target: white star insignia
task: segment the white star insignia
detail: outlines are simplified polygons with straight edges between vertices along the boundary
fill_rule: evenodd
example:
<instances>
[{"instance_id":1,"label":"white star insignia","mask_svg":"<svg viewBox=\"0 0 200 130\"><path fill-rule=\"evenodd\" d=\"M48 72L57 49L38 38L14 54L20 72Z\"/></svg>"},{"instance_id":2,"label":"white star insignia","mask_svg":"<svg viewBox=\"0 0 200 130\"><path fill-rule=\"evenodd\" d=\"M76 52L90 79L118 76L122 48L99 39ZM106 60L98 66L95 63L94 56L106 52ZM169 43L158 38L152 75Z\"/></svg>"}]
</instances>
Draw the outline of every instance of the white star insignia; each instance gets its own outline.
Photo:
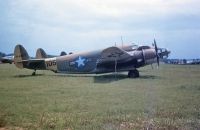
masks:
<instances>
[{"instance_id":1,"label":"white star insignia","mask_svg":"<svg viewBox=\"0 0 200 130\"><path fill-rule=\"evenodd\" d=\"M76 61L74 61L78 64L78 68L82 66L85 66L85 63L83 63L87 60L86 59L81 57L80 55Z\"/></svg>"}]
</instances>

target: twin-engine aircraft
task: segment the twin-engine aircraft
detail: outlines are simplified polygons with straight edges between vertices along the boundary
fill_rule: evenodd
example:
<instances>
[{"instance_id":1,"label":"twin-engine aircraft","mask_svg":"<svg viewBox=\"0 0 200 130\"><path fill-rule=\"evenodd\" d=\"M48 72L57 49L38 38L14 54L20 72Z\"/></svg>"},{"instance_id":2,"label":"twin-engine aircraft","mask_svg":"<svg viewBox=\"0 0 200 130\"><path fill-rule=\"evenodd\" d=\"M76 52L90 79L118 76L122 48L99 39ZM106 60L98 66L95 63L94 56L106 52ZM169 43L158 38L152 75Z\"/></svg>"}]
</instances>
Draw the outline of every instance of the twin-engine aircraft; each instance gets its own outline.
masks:
<instances>
[{"instance_id":1,"label":"twin-engine aircraft","mask_svg":"<svg viewBox=\"0 0 200 130\"><path fill-rule=\"evenodd\" d=\"M157 63L159 67L159 59L158 48L156 44L156 41L154 39L154 46L150 47L151 46L138 46L132 45L120 47L116 47L116 46L106 48L106 49L88 52L69 54L71 55L66 55L49 58L40 50L37 57L37 53L36 55L36 59L31 59L28 54L24 47L21 45L16 45L14 52L14 61L15 65L19 68L24 68L33 69L34 71L32 75L36 75L36 70L50 70L56 73L77 74L96 74L114 72L119 72L128 71L128 77L130 78L134 78L139 77L139 72L137 68L152 64L157 62Z\"/></svg>"},{"instance_id":2,"label":"twin-engine aircraft","mask_svg":"<svg viewBox=\"0 0 200 130\"><path fill-rule=\"evenodd\" d=\"M7 63L12 64L13 63L14 55L15 54L9 54L1 53L0 51L0 63Z\"/></svg>"}]
</instances>

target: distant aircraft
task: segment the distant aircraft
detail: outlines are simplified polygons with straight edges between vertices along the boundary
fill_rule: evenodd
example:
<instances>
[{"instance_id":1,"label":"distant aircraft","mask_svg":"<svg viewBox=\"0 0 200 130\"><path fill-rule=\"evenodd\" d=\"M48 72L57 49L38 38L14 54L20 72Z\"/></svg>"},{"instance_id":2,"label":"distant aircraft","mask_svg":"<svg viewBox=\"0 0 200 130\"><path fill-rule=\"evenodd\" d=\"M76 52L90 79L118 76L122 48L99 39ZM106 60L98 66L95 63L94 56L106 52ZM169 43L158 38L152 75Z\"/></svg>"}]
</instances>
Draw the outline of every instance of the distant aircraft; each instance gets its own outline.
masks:
<instances>
[{"instance_id":1,"label":"distant aircraft","mask_svg":"<svg viewBox=\"0 0 200 130\"><path fill-rule=\"evenodd\" d=\"M0 63L7 63L12 64L14 59L14 54L7 54L0 52Z\"/></svg>"},{"instance_id":2,"label":"distant aircraft","mask_svg":"<svg viewBox=\"0 0 200 130\"><path fill-rule=\"evenodd\" d=\"M37 56L36 55L37 59L31 59L28 54L24 47L21 45L16 45L14 52L14 61L15 65L19 68L25 68L32 69L35 71L31 75L36 75L36 70L50 70L57 73L78 74L96 74L113 72L117 72L128 71L128 77L133 78L139 77L139 72L137 68L157 62L157 63L159 67L159 57L158 50L155 39L154 42L154 47L146 46L138 46L132 45L120 47L113 46L102 50L88 52L78 53L67 55L50 58L44 58L45 54L40 54L44 56Z\"/></svg>"}]
</instances>

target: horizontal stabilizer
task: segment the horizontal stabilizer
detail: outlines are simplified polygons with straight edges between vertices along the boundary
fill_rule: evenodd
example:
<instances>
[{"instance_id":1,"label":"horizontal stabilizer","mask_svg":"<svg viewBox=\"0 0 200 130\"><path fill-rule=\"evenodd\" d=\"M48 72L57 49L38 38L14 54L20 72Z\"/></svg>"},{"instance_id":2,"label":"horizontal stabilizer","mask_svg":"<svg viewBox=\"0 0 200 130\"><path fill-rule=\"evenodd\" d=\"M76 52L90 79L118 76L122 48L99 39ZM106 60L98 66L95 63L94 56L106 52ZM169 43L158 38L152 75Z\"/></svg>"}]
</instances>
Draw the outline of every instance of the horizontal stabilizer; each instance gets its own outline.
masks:
<instances>
[{"instance_id":1,"label":"horizontal stabilizer","mask_svg":"<svg viewBox=\"0 0 200 130\"><path fill-rule=\"evenodd\" d=\"M43 59L31 59L29 60L24 60L20 61L24 64L24 68L32 69L37 70L41 70L46 69L45 60Z\"/></svg>"}]
</instances>

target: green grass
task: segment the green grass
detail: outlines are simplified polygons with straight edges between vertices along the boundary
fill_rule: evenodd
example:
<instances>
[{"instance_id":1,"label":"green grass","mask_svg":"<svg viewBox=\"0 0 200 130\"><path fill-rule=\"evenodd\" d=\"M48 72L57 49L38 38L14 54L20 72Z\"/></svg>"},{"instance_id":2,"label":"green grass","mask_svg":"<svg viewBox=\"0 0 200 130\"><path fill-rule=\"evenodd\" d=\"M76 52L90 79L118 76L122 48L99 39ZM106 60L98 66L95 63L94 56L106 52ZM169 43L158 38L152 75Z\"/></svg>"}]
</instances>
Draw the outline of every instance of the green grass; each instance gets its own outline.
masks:
<instances>
[{"instance_id":1,"label":"green grass","mask_svg":"<svg viewBox=\"0 0 200 130\"><path fill-rule=\"evenodd\" d=\"M140 69L141 78L135 79L128 79L126 74L118 74L116 77L110 74L106 75L61 75L46 71L38 71L38 76L30 76L33 71L24 69L22 70L18 69L13 65L6 65L0 64L0 127L11 129L34 129L41 130L45 129L72 130L117 130L146 129L148 128L153 129L200 129L200 66L189 66L163 65L158 69L152 70L150 66Z\"/></svg>"}]
</instances>

